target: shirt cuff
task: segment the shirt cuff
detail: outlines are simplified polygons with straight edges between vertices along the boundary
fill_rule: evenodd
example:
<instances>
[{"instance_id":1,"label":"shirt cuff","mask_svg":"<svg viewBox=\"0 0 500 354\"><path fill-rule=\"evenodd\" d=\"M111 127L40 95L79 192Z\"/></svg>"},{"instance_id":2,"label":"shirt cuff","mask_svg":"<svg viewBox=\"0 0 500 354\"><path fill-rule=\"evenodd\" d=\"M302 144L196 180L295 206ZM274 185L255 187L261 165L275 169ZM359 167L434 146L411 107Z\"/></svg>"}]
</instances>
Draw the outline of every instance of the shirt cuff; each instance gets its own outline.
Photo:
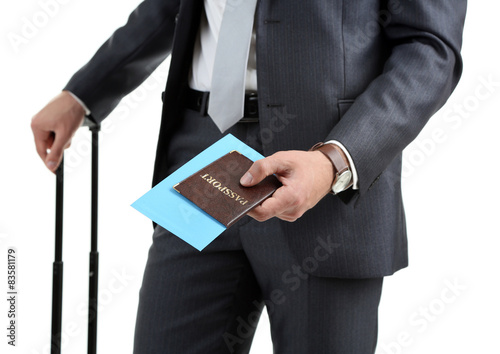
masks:
<instances>
[{"instance_id":1,"label":"shirt cuff","mask_svg":"<svg viewBox=\"0 0 500 354\"><path fill-rule=\"evenodd\" d=\"M85 111L85 115L88 116L90 115L91 111L89 109L82 100L79 99L76 95L69 91L65 91L67 92L80 104Z\"/></svg>"},{"instance_id":2,"label":"shirt cuff","mask_svg":"<svg viewBox=\"0 0 500 354\"><path fill-rule=\"evenodd\" d=\"M324 143L327 144L333 144L337 146L342 149L342 150L345 154L349 162L350 168L353 175L353 182L352 189L356 190L359 189L358 186L358 177L356 169L353 161L350 154L349 153L345 147L339 142L335 140L331 140Z\"/></svg>"}]
</instances>

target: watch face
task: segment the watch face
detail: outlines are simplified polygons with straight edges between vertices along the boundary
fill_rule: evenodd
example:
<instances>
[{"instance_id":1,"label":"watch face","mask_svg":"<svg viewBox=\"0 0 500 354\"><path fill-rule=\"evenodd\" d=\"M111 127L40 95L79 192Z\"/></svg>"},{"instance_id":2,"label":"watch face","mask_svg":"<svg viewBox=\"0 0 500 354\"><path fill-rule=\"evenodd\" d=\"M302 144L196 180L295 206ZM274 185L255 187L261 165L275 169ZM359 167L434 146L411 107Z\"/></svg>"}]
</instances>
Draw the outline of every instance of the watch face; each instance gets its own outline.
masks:
<instances>
[{"instance_id":1,"label":"watch face","mask_svg":"<svg viewBox=\"0 0 500 354\"><path fill-rule=\"evenodd\" d=\"M338 178L336 182L332 188L334 194L336 194L346 189L352 179L352 172L348 170L344 172L338 177Z\"/></svg>"}]
</instances>

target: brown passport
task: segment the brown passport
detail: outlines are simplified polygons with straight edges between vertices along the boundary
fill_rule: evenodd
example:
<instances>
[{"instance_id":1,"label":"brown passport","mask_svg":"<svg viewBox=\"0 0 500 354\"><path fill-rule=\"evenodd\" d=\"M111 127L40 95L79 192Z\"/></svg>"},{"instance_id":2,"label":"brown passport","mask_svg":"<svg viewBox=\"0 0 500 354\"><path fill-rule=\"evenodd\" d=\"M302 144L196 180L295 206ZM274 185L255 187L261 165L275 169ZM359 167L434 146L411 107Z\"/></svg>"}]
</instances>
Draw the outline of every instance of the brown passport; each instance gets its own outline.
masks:
<instances>
[{"instance_id":1,"label":"brown passport","mask_svg":"<svg viewBox=\"0 0 500 354\"><path fill-rule=\"evenodd\" d=\"M213 162L194 174L172 187L207 213L227 227L231 226L248 212L274 193L275 190L282 185L274 175L266 177L264 180L255 186L249 187L242 186L239 181L245 172L249 169L253 162L249 159L237 151L232 151Z\"/></svg>"}]
</instances>

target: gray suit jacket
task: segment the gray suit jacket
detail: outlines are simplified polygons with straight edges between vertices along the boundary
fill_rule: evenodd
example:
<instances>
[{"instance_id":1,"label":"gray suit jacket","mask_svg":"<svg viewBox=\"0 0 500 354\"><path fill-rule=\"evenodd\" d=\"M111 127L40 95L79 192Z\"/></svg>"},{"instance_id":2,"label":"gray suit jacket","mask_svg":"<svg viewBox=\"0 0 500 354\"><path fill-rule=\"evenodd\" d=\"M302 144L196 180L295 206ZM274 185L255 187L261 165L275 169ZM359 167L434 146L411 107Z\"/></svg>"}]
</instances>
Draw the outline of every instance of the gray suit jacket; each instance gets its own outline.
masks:
<instances>
[{"instance_id":1,"label":"gray suit jacket","mask_svg":"<svg viewBox=\"0 0 500 354\"><path fill-rule=\"evenodd\" d=\"M427 121L445 102L458 82L462 68L460 52L467 0L434 0L430 1L392 0L347 1L343 0L259 0L256 13L258 83L260 126L265 156L281 150L297 149L306 150L318 141L339 140L347 149L353 158L359 177L359 190L342 192L340 197L328 196L295 223L280 223L289 236L289 248L299 262L314 256L319 237L330 242L331 255L315 267L314 274L321 276L364 278L389 275L408 264L405 220L401 192L401 152L415 138ZM66 87L82 99L91 108L93 120L103 120L126 94L136 87L171 53L172 59L166 89L154 176L154 185L163 179L166 173L165 161L170 137L175 133L187 83L193 48L203 4L202 0L145 0L131 15L127 24L118 30L98 51L88 64L75 74Z\"/></svg>"}]
</instances>

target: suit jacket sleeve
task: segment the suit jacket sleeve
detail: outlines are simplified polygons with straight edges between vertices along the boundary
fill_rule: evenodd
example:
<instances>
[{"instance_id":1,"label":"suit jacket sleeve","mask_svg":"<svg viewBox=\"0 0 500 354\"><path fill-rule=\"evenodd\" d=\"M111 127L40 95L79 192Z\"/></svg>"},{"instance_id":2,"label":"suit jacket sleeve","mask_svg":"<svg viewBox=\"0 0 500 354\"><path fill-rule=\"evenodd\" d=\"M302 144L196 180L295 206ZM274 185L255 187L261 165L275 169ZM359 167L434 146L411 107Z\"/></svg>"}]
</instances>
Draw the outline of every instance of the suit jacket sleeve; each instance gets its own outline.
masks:
<instances>
[{"instance_id":1,"label":"suit jacket sleeve","mask_svg":"<svg viewBox=\"0 0 500 354\"><path fill-rule=\"evenodd\" d=\"M325 140L336 140L342 143L350 153L356 167L358 175L359 198L366 192L395 157L416 137L428 120L445 102L457 84L462 70L462 63L460 53L466 8L466 0L454 1L444 0L422 1L408 0L404 2L404 11L393 11L390 21L383 30L391 51L383 71L355 101L352 106L328 135Z\"/></svg>"},{"instance_id":2,"label":"suit jacket sleeve","mask_svg":"<svg viewBox=\"0 0 500 354\"><path fill-rule=\"evenodd\" d=\"M118 29L98 50L89 62L84 66L73 76L64 89L70 91L80 98L91 110L91 119L100 123L118 104L123 97L141 84L171 52L175 25L175 19L179 9L179 1L169 0L145 0L131 14L125 26Z\"/></svg>"}]
</instances>

